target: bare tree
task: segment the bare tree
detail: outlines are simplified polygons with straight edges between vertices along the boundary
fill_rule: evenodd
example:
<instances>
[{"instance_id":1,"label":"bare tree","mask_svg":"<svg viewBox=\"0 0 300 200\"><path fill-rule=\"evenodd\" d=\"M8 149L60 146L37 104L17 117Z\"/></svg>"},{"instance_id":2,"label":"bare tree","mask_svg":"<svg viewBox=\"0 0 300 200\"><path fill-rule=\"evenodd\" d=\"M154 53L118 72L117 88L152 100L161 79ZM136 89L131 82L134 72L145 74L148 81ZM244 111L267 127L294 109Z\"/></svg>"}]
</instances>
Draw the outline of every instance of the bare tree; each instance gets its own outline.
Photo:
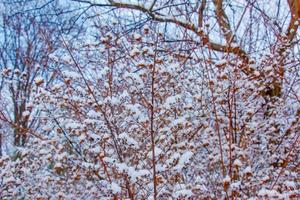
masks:
<instances>
[{"instance_id":1,"label":"bare tree","mask_svg":"<svg viewBox=\"0 0 300 200\"><path fill-rule=\"evenodd\" d=\"M34 2L22 2L5 1L3 5L4 12L1 19L1 35L0 68L2 71L2 86L1 95L3 99L9 99L11 103L5 108L1 108L1 120L10 125L14 133L14 145L19 146L24 146L26 142L28 129L36 127L38 120L38 111L35 110L34 105L30 104L32 98L32 94L36 87L43 83L48 84L54 80L55 76L55 63L51 62L49 55L57 50L59 46L59 28L64 19L60 18L55 14L60 11L56 5L51 2L43 5L44 7L40 8L38 3Z\"/></svg>"}]
</instances>

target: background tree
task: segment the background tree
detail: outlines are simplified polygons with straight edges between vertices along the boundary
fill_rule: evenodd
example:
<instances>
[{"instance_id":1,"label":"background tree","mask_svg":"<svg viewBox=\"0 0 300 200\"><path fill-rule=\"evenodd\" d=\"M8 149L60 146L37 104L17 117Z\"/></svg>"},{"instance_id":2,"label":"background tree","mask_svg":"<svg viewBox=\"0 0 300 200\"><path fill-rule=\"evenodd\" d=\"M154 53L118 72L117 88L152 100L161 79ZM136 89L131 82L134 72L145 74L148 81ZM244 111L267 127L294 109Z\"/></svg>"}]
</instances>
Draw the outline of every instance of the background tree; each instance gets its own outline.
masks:
<instances>
[{"instance_id":1,"label":"background tree","mask_svg":"<svg viewBox=\"0 0 300 200\"><path fill-rule=\"evenodd\" d=\"M53 52L57 51L59 47L59 42L60 32L69 29L63 19L58 17L57 13L61 12L58 4L46 1L42 2L30 2L22 1L18 2L10 1L4 1L2 4L4 12L1 20L1 50L0 54L1 58L0 68L2 71L1 79L2 83L1 95L2 99L9 103L1 109L1 120L12 128L13 132L14 146L24 146L26 142L28 134L28 130L31 129L35 131L38 126L39 122L38 118L39 114L39 110L31 103L32 98L32 94L36 88L42 84L48 85L55 80L56 74L55 70L56 64L50 60L50 56ZM61 25L65 23L65 28L60 29Z\"/></svg>"}]
</instances>

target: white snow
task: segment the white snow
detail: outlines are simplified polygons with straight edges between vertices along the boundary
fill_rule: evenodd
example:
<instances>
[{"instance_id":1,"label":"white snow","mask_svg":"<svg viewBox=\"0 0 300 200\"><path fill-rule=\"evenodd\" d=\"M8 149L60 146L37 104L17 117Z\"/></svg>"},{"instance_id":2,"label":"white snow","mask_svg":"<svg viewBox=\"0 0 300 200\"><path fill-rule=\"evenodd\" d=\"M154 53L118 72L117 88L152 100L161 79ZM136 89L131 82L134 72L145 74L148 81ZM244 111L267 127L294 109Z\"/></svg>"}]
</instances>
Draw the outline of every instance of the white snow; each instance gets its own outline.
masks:
<instances>
[{"instance_id":1,"label":"white snow","mask_svg":"<svg viewBox=\"0 0 300 200\"><path fill-rule=\"evenodd\" d=\"M116 183L112 182L111 185L111 187L113 194L116 194L121 192L121 187Z\"/></svg>"},{"instance_id":2,"label":"white snow","mask_svg":"<svg viewBox=\"0 0 300 200\"><path fill-rule=\"evenodd\" d=\"M243 171L244 174L251 173L252 173L252 170L250 166L247 166Z\"/></svg>"},{"instance_id":3,"label":"white snow","mask_svg":"<svg viewBox=\"0 0 300 200\"><path fill-rule=\"evenodd\" d=\"M173 197L178 198L184 198L182 197L188 198L192 196L193 194L194 193L190 190L186 189L182 189L177 191L173 194Z\"/></svg>"},{"instance_id":4,"label":"white snow","mask_svg":"<svg viewBox=\"0 0 300 200\"><path fill-rule=\"evenodd\" d=\"M163 151L161 151L163 150L157 147L155 147L155 157L157 157L162 154ZM149 152L147 155L148 158L152 159L152 150L150 151Z\"/></svg>"},{"instance_id":5,"label":"white snow","mask_svg":"<svg viewBox=\"0 0 300 200\"><path fill-rule=\"evenodd\" d=\"M190 160L193 155L194 154L190 151L186 151L188 152L183 153L179 159L178 163L175 167L174 169L178 171L181 171Z\"/></svg>"},{"instance_id":6,"label":"white snow","mask_svg":"<svg viewBox=\"0 0 300 200\"><path fill-rule=\"evenodd\" d=\"M30 116L30 112L28 111L24 111L22 114L23 117L26 117Z\"/></svg>"},{"instance_id":7,"label":"white snow","mask_svg":"<svg viewBox=\"0 0 300 200\"><path fill-rule=\"evenodd\" d=\"M242 165L241 161L238 159L236 159L233 164L234 166L241 167Z\"/></svg>"},{"instance_id":8,"label":"white snow","mask_svg":"<svg viewBox=\"0 0 300 200\"><path fill-rule=\"evenodd\" d=\"M226 59L222 59L218 61L214 64L217 66L222 66L226 65L227 61Z\"/></svg>"},{"instance_id":9,"label":"white snow","mask_svg":"<svg viewBox=\"0 0 300 200\"><path fill-rule=\"evenodd\" d=\"M44 81L43 77L36 77L34 80L36 85L39 86L44 83Z\"/></svg>"}]
</instances>

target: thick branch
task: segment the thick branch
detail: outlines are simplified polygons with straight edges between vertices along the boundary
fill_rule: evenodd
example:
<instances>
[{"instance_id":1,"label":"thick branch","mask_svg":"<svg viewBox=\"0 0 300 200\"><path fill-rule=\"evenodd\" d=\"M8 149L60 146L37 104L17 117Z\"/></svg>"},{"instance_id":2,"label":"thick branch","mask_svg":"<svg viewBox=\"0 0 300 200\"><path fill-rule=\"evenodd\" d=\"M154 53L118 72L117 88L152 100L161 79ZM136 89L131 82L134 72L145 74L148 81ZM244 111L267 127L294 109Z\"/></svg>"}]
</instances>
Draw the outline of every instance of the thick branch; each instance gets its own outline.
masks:
<instances>
[{"instance_id":1,"label":"thick branch","mask_svg":"<svg viewBox=\"0 0 300 200\"><path fill-rule=\"evenodd\" d=\"M201 28L203 27L203 19L204 9L205 11L207 1L206 0L202 0L201 4L198 10L198 27Z\"/></svg>"},{"instance_id":2,"label":"thick branch","mask_svg":"<svg viewBox=\"0 0 300 200\"><path fill-rule=\"evenodd\" d=\"M140 11L148 15L154 20L159 22L163 22L172 23L191 31L198 35L201 39L204 45L206 45L212 50L220 52L228 53L232 53L240 57L244 62L248 62L249 59L246 52L242 49L239 47L230 47L229 45L225 45L211 41L208 35L204 33L201 29L198 28L193 24L183 21L180 20L173 17L165 16L159 13L153 11L139 4L135 4L122 2L118 2L111 0L109 0L110 6L112 7L123 8ZM93 3L80 0L74 0L72 1L76 1L88 3L92 6L103 6L100 4L93 4ZM247 75L252 71L248 68L247 70L243 70Z\"/></svg>"},{"instance_id":3,"label":"thick branch","mask_svg":"<svg viewBox=\"0 0 300 200\"><path fill-rule=\"evenodd\" d=\"M289 42L293 40L296 35L298 28L299 24L300 10L300 0L287 0L288 2L289 7L290 11L291 17L288 28L286 32L287 37L288 41Z\"/></svg>"},{"instance_id":4,"label":"thick branch","mask_svg":"<svg viewBox=\"0 0 300 200\"><path fill-rule=\"evenodd\" d=\"M227 43L229 44L234 40L234 36L231 29L229 22L228 17L225 12L223 8L223 0L213 0L215 7L215 13L217 18L217 22L221 29L225 38Z\"/></svg>"}]
</instances>

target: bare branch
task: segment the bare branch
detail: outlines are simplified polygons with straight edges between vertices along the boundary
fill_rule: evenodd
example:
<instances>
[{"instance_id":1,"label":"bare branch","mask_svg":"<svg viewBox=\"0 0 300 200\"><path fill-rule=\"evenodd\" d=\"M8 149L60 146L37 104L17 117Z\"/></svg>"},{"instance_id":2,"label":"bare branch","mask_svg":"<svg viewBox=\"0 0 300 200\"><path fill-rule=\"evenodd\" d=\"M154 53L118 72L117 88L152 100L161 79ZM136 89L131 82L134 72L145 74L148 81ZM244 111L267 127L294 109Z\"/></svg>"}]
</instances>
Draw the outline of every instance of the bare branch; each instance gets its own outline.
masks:
<instances>
[{"instance_id":1,"label":"bare branch","mask_svg":"<svg viewBox=\"0 0 300 200\"><path fill-rule=\"evenodd\" d=\"M202 0L201 4L198 10L198 26L199 28L203 27L203 19L204 9L205 11L207 1L206 0Z\"/></svg>"},{"instance_id":2,"label":"bare branch","mask_svg":"<svg viewBox=\"0 0 300 200\"><path fill-rule=\"evenodd\" d=\"M200 29L194 25L194 24L179 20L174 17L171 17L165 16L161 14L151 10L141 5L137 4L133 4L122 2L116 2L112 0L109 0L110 6L120 8L130 9L139 11L144 13L150 16L152 20L160 22L165 22L172 23L191 31L198 35L201 38L203 45L207 45L209 49L220 52L231 53L232 53L238 56L246 63L248 63L249 59L247 54L242 48L238 47L230 47L229 45L225 45L211 41L208 35L206 34ZM102 7L102 4L95 4L89 1L75 0L72 1L78 1L86 3L88 3L92 6ZM223 22L225 27L227 27L226 30L230 30L230 26L229 25L228 20L227 20ZM247 74L251 73L252 69L247 69L242 71ZM231 31L227 36L228 40L229 41L232 36L232 35ZM105 6L107 6L106 3ZM215 0L218 1L220 0Z\"/></svg>"},{"instance_id":3,"label":"bare branch","mask_svg":"<svg viewBox=\"0 0 300 200\"><path fill-rule=\"evenodd\" d=\"M217 19L217 21L221 29L226 40L229 45L232 39L233 42L234 40L234 36L231 29L229 22L228 17L225 12L222 3L223 5L223 0L213 0L213 2L215 6L215 12Z\"/></svg>"},{"instance_id":4,"label":"bare branch","mask_svg":"<svg viewBox=\"0 0 300 200\"><path fill-rule=\"evenodd\" d=\"M158 0L154 0L151 5L149 9L150 10L152 10L155 5L157 1Z\"/></svg>"},{"instance_id":5,"label":"bare branch","mask_svg":"<svg viewBox=\"0 0 300 200\"><path fill-rule=\"evenodd\" d=\"M290 11L291 17L288 28L286 32L287 38L289 42L292 41L296 34L298 29L299 24L300 10L300 0L287 0L288 2L289 7Z\"/></svg>"}]
</instances>

